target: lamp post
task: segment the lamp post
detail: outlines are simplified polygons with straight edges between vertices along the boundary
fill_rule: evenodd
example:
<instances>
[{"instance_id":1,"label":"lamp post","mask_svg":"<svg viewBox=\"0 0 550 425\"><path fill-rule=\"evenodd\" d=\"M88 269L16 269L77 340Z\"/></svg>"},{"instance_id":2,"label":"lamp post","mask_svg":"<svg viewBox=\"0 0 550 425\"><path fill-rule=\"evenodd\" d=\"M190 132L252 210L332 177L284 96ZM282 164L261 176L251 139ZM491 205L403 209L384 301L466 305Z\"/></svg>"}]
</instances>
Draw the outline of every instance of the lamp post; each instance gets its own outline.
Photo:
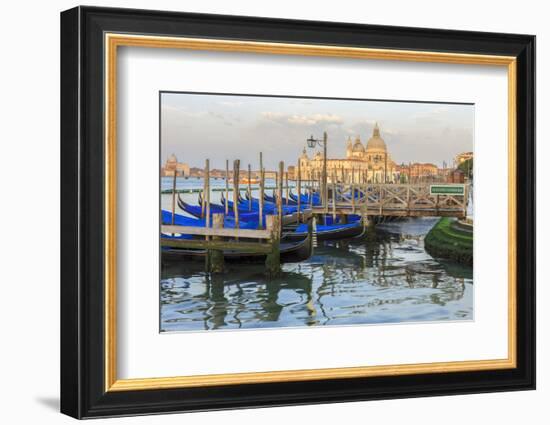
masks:
<instances>
[{"instance_id":1,"label":"lamp post","mask_svg":"<svg viewBox=\"0 0 550 425\"><path fill-rule=\"evenodd\" d=\"M322 199L322 202L324 206L325 212L328 212L328 208L327 177L327 133L324 131L322 140L313 138L313 135L307 139L307 143L309 148L314 148L318 145L323 146L323 162L322 185L322 191L321 195Z\"/></svg>"}]
</instances>

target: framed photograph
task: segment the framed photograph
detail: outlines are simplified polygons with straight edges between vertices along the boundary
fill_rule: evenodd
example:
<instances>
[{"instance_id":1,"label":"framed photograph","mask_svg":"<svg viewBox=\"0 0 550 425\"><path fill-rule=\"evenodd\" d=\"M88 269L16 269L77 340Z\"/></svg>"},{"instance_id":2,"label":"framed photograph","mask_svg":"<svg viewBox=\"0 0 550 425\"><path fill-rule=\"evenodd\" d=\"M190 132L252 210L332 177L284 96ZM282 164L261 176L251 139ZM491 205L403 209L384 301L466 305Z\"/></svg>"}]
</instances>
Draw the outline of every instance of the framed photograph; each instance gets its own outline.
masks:
<instances>
[{"instance_id":1,"label":"framed photograph","mask_svg":"<svg viewBox=\"0 0 550 425\"><path fill-rule=\"evenodd\" d=\"M535 36L88 7L78 7L61 13L61 189L62 193L61 366L61 412L79 418L533 389L535 385Z\"/></svg>"}]
</instances>

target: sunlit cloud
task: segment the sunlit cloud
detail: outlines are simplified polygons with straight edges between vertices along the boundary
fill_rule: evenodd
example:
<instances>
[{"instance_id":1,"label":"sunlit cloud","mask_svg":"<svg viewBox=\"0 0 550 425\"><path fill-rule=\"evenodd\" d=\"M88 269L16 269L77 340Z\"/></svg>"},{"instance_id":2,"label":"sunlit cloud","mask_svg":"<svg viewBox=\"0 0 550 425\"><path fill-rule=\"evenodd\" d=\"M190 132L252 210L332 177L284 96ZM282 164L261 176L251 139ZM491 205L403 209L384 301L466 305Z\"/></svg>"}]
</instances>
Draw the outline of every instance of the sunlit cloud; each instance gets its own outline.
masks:
<instances>
[{"instance_id":1,"label":"sunlit cloud","mask_svg":"<svg viewBox=\"0 0 550 425\"><path fill-rule=\"evenodd\" d=\"M263 112L262 116L269 120L280 123L285 123L294 125L309 126L320 124L342 124L344 121L342 117L334 114L313 114L309 115L289 114L274 112Z\"/></svg>"}]
</instances>

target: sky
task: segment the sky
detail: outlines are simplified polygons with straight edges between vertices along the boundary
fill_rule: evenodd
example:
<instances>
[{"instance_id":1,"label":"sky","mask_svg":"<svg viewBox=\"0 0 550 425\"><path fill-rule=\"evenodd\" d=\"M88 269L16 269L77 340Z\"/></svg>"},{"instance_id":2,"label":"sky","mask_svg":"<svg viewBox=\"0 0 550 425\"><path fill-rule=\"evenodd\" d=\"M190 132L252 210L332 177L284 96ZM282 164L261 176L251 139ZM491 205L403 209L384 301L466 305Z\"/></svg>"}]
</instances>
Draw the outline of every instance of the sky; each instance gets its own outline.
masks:
<instances>
[{"instance_id":1,"label":"sky","mask_svg":"<svg viewBox=\"0 0 550 425\"><path fill-rule=\"evenodd\" d=\"M328 132L328 158L345 158L346 141L350 135L354 141L358 135L364 144L369 140L376 121L390 155L398 164L412 162L430 162L442 167L443 161L450 163L456 154L473 150L474 105L358 100L246 96L179 93L161 93L161 165L173 152L179 161L202 169L206 158L210 158L210 168L225 169L225 160L241 159L241 170L251 163L253 169L258 169L259 153L263 152L264 164L267 170L275 170L279 161L285 161L285 166L294 165L309 137L322 138L323 132ZM319 149L306 148L310 156Z\"/></svg>"}]
</instances>

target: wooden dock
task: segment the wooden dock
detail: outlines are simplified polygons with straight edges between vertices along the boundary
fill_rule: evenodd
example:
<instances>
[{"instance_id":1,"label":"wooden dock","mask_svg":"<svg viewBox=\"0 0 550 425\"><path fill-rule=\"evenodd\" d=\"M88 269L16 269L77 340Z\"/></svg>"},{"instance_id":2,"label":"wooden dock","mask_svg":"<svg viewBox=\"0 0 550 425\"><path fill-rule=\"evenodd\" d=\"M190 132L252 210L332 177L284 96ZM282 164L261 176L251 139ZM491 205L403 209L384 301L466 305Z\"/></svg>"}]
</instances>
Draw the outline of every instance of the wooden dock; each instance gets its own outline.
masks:
<instances>
[{"instance_id":1,"label":"wooden dock","mask_svg":"<svg viewBox=\"0 0 550 425\"><path fill-rule=\"evenodd\" d=\"M206 250L205 263L206 272L222 272L224 268L224 258L223 251L228 250L253 253L266 254L266 271L271 275L277 274L280 270L280 254L279 250L281 227L278 215L266 215L266 229L231 229L223 227L224 214L218 213L212 215L213 227L205 227L170 225L161 225L162 234L182 234L205 237L201 239L183 239L161 238L161 247L197 250Z\"/></svg>"}]
</instances>

